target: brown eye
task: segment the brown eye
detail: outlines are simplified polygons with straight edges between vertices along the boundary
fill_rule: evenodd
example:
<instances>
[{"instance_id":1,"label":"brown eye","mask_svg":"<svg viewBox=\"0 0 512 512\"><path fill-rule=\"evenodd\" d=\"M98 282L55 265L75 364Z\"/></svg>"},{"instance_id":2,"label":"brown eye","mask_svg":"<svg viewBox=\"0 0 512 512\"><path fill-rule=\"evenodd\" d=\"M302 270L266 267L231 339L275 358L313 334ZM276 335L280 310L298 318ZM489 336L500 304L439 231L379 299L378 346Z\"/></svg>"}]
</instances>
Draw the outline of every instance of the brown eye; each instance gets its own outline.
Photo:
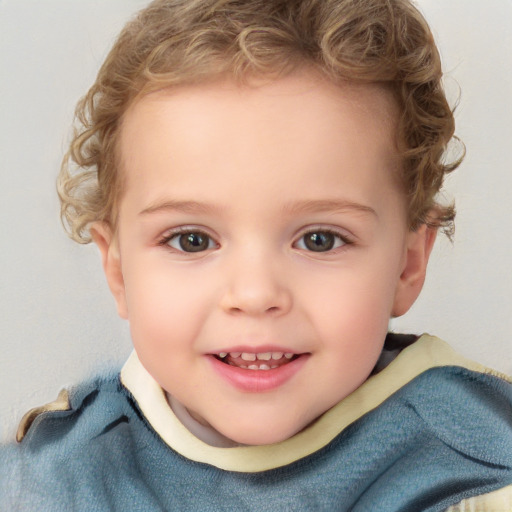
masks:
<instances>
[{"instance_id":1,"label":"brown eye","mask_svg":"<svg viewBox=\"0 0 512 512\"><path fill-rule=\"evenodd\" d=\"M169 246L180 251L192 253L204 251L213 247L214 247L214 243L210 237L204 233L200 232L191 232L174 235L168 242Z\"/></svg>"},{"instance_id":2,"label":"brown eye","mask_svg":"<svg viewBox=\"0 0 512 512\"><path fill-rule=\"evenodd\" d=\"M305 234L301 237L297 243L297 247L301 249L316 252L327 252L342 246L346 243L341 236L329 231L313 231Z\"/></svg>"}]
</instances>

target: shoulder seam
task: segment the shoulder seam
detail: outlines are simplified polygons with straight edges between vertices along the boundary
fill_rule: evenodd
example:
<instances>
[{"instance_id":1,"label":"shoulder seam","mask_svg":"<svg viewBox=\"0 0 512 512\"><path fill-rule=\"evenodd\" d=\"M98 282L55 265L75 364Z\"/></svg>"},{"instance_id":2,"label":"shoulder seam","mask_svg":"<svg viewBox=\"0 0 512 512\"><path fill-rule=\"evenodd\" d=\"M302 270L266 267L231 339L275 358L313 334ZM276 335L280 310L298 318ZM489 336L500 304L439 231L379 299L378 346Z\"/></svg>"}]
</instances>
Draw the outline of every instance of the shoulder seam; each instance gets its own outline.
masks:
<instances>
[{"instance_id":1,"label":"shoulder seam","mask_svg":"<svg viewBox=\"0 0 512 512\"><path fill-rule=\"evenodd\" d=\"M57 399L44 405L30 409L23 417L18 427L16 435L16 440L18 443L22 442L34 421L37 417L46 412L65 411L71 410L71 406L69 397L69 393L67 389L62 389L59 393Z\"/></svg>"}]
</instances>

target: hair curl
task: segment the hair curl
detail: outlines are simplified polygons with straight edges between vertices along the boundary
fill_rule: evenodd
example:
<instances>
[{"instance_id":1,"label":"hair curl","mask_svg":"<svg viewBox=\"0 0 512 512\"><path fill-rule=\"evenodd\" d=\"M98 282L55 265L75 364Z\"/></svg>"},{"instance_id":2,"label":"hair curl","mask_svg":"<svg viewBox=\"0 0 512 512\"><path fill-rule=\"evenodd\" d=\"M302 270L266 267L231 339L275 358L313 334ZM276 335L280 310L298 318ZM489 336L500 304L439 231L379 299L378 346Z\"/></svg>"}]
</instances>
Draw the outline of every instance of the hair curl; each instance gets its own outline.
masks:
<instances>
[{"instance_id":1,"label":"hair curl","mask_svg":"<svg viewBox=\"0 0 512 512\"><path fill-rule=\"evenodd\" d=\"M62 220L70 236L82 244L90 241L88 226L95 221L106 221L115 227L122 182L116 153L123 114L136 98L151 91L180 84L196 83L225 73L242 82L249 75L282 76L302 66L313 67L334 81L386 84L394 93L400 112L397 141L403 160L401 180L408 196L409 227L414 230L423 223L442 228L450 237L453 230L454 206L440 206L436 200L445 176L460 164L462 157L448 163L444 161L445 152L454 132L454 118L441 84L442 73L440 57L429 27L420 12L407 0L155 0L125 26L103 64L93 85L77 105L74 137L64 158L58 181Z\"/></svg>"}]
</instances>

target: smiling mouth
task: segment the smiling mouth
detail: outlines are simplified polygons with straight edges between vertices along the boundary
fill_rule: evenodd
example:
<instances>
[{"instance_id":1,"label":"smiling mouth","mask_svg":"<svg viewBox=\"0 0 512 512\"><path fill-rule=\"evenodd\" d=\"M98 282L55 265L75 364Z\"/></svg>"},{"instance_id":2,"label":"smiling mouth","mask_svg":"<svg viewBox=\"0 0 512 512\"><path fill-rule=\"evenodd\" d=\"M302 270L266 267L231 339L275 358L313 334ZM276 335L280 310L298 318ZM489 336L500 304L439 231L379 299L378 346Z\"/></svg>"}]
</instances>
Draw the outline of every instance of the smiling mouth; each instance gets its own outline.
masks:
<instances>
[{"instance_id":1,"label":"smiling mouth","mask_svg":"<svg viewBox=\"0 0 512 512\"><path fill-rule=\"evenodd\" d=\"M299 354L280 352L264 352L260 353L240 352L221 352L223 353L213 354L216 359L228 365L243 369L252 370L271 370L279 368L291 362L301 356Z\"/></svg>"}]
</instances>

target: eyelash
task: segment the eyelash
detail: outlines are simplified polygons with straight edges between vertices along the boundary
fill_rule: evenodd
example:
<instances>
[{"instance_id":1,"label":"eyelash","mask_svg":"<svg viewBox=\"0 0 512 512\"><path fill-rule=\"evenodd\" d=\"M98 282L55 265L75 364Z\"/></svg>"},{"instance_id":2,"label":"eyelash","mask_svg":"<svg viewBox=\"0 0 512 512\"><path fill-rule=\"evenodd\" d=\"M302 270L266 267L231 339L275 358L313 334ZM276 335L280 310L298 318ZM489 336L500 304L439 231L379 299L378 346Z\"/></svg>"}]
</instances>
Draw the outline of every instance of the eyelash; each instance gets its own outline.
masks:
<instances>
[{"instance_id":1,"label":"eyelash","mask_svg":"<svg viewBox=\"0 0 512 512\"><path fill-rule=\"evenodd\" d=\"M172 240L182 235L190 235L192 234L201 236L207 238L209 241L208 246L209 246L211 241L218 246L213 237L203 230L197 228L184 226L177 228L163 236L163 238L157 242L159 246L168 247L168 248L177 252L181 252L187 254L192 254L195 252L205 252L204 250L198 251L187 251L178 249L171 246L170 243ZM211 246L206 248L211 250Z\"/></svg>"},{"instance_id":2,"label":"eyelash","mask_svg":"<svg viewBox=\"0 0 512 512\"><path fill-rule=\"evenodd\" d=\"M294 243L294 247L301 241L305 245L304 239L307 235L320 234L327 234L332 236L337 239L342 243L337 246L324 251L317 251L305 248L298 248L304 250L310 253L317 253L321 254L334 253L346 249L346 247L353 244L355 242L349 236L335 229L318 226L319 227L312 227L308 228L302 232L299 238Z\"/></svg>"},{"instance_id":3,"label":"eyelash","mask_svg":"<svg viewBox=\"0 0 512 512\"><path fill-rule=\"evenodd\" d=\"M158 241L158 245L179 252L187 254L202 253L212 248L211 243L215 244L217 248L220 245L215 242L214 238L203 230L192 227L183 226L168 233ZM307 252L318 253L332 253L335 251L343 250L347 246L351 245L355 242L345 234L333 229L320 227L314 227L303 231L293 244L294 248L301 240L305 247L298 248ZM172 240L182 235L192 235L192 234L204 237L209 240L208 245L205 249L201 249L197 251L187 251L173 247L169 244ZM307 235L312 235L315 234L327 234L342 242L336 246L323 251L322 250L316 251L313 249L308 249L304 240Z\"/></svg>"}]
</instances>

